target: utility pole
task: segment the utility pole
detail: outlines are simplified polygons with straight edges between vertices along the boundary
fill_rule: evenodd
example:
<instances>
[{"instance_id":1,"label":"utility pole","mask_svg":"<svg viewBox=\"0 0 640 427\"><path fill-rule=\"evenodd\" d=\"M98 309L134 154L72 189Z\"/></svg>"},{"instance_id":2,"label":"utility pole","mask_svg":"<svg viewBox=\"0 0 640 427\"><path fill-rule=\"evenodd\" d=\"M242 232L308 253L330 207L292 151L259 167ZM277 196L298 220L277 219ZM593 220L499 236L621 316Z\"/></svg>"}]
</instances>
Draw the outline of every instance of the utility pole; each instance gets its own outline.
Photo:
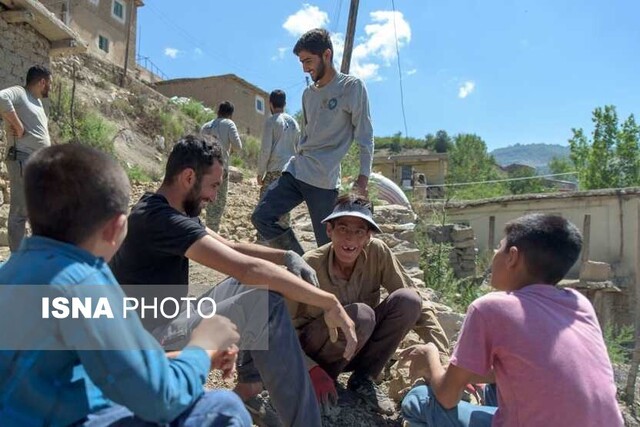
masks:
<instances>
[{"instance_id":1,"label":"utility pole","mask_svg":"<svg viewBox=\"0 0 640 427\"><path fill-rule=\"evenodd\" d=\"M124 70L122 77L120 86L123 87L125 86L126 82L128 67L129 56L130 46L130 39L133 21L132 17L133 13L137 13L136 9L136 0L131 0L128 11L126 11L127 15L128 22L127 26L126 45L125 49Z\"/></svg>"},{"instance_id":2,"label":"utility pole","mask_svg":"<svg viewBox=\"0 0 640 427\"><path fill-rule=\"evenodd\" d=\"M348 74L350 69L350 65L353 46L358 9L359 4L359 0L351 0L350 8L349 13L347 30L345 39L345 43L343 57L340 71L344 74Z\"/></svg>"}]
</instances>

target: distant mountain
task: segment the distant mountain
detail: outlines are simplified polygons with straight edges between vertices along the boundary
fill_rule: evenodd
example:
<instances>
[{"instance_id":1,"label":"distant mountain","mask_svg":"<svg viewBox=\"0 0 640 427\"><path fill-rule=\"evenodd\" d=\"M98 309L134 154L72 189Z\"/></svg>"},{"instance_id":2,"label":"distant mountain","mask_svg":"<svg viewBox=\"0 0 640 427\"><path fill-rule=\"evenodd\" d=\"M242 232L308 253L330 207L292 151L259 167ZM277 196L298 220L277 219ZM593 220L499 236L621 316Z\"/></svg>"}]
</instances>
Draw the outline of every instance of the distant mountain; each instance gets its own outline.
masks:
<instances>
[{"instance_id":1,"label":"distant mountain","mask_svg":"<svg viewBox=\"0 0 640 427\"><path fill-rule=\"evenodd\" d=\"M496 161L499 165L504 166L514 163L528 165L534 167L539 170L544 170L552 158L557 157L568 157L570 152L569 147L556 144L549 144L540 143L536 144L518 144L493 150L490 154L493 155Z\"/></svg>"}]
</instances>

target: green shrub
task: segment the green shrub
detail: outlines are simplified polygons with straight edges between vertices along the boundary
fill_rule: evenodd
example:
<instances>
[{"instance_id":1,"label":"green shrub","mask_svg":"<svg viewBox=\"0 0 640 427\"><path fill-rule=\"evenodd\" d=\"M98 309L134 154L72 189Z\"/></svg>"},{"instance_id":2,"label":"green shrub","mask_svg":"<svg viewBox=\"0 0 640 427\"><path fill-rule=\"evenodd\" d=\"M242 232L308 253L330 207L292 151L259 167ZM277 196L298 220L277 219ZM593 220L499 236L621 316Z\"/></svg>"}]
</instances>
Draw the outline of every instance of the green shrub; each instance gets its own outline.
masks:
<instances>
[{"instance_id":1,"label":"green shrub","mask_svg":"<svg viewBox=\"0 0 640 427\"><path fill-rule=\"evenodd\" d=\"M132 165L134 166L125 168L130 181L132 182L141 183L154 181L153 177L144 170L138 165Z\"/></svg>"},{"instance_id":2,"label":"green shrub","mask_svg":"<svg viewBox=\"0 0 640 427\"><path fill-rule=\"evenodd\" d=\"M93 147L112 154L114 153L114 138L116 133L116 129L114 125L104 119L96 112L92 110L84 115L78 122L78 142L89 145Z\"/></svg>"},{"instance_id":3,"label":"green shrub","mask_svg":"<svg viewBox=\"0 0 640 427\"><path fill-rule=\"evenodd\" d=\"M185 131L183 123L180 119L178 115L169 111L158 111L158 117L160 124L160 133L165 137L165 141L172 142L177 140L184 135Z\"/></svg>"},{"instance_id":4,"label":"green shrub","mask_svg":"<svg viewBox=\"0 0 640 427\"><path fill-rule=\"evenodd\" d=\"M202 103L192 99L187 100L189 101L183 102L172 102L177 105L181 112L195 120L197 124L201 126L203 124L209 121L214 119L216 115L213 111L205 107Z\"/></svg>"},{"instance_id":5,"label":"green shrub","mask_svg":"<svg viewBox=\"0 0 640 427\"><path fill-rule=\"evenodd\" d=\"M611 362L617 364L627 363L630 361L633 349L634 335L634 330L632 326L623 326L620 328L615 328L609 324L603 331L604 339Z\"/></svg>"}]
</instances>

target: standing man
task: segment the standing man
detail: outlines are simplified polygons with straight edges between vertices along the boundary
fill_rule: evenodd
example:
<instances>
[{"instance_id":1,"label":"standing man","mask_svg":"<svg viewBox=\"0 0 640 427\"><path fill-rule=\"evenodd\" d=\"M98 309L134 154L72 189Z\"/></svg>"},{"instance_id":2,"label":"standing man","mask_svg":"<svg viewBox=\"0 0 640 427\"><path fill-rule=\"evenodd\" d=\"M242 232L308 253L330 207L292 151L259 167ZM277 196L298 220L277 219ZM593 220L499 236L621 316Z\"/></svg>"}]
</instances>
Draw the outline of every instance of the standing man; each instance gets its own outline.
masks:
<instances>
[{"instance_id":1,"label":"standing man","mask_svg":"<svg viewBox=\"0 0 640 427\"><path fill-rule=\"evenodd\" d=\"M28 70L26 78L26 86L13 86L0 91L0 113L5 123L8 144L6 162L10 185L10 197L11 201L8 219L8 239L11 252L16 252L24 236L27 216L24 193L23 174L23 166L29 156L39 149L51 145L48 129L48 119L40 99L48 97L51 84L51 73L45 66L35 65Z\"/></svg>"},{"instance_id":2,"label":"standing man","mask_svg":"<svg viewBox=\"0 0 640 427\"><path fill-rule=\"evenodd\" d=\"M238 384L235 390L255 417L261 417L262 412L254 399L265 387L284 425L296 427L320 427L320 415L315 395L299 343L282 297L320 308L333 341L337 341L339 328L347 342L342 355L349 360L356 348L355 326L335 296L318 288L315 273L297 253L246 243L229 242L202 224L198 217L203 205L214 201L222 178L223 166L219 147L199 137L187 136L176 143L167 161L164 181L156 193L145 193L131 211L127 237L111 262L113 272L119 283L124 286L129 297L148 298L150 292L157 296L178 299L188 296L189 260L231 276L202 295L199 299L213 298L217 305L217 313L230 318L238 327L241 338L238 346L243 350L239 355ZM144 325L167 349L176 350L185 345L201 318L189 315L189 311L196 313L195 306L183 306L177 318L141 316ZM262 346L263 338L267 338L268 350Z\"/></svg>"},{"instance_id":3,"label":"standing man","mask_svg":"<svg viewBox=\"0 0 640 427\"><path fill-rule=\"evenodd\" d=\"M252 222L260 234L274 247L290 249L302 255L303 250L291 228L281 226L278 222L279 218L304 201L308 206L318 247L327 243L329 239L321 221L331 213L336 200L341 179L340 163L355 139L360 147L360 173L354 185L359 193L366 194L369 177L371 170L374 145L367 93L364 83L358 78L337 72L333 65L333 48L329 33L323 29L315 29L303 34L292 51L298 56L304 71L308 72L315 84L304 90L302 103L304 123L303 134L295 155L286 165L282 175L265 193L252 215Z\"/></svg>"},{"instance_id":4,"label":"standing man","mask_svg":"<svg viewBox=\"0 0 640 427\"><path fill-rule=\"evenodd\" d=\"M286 93L281 90L275 90L270 93L269 103L272 116L266 120L263 132L261 150L258 161L258 170L257 183L261 186L260 193L261 199L268 187L282 175L282 171L288 161L295 153L295 148L298 142L300 133L299 125L294 118L283 111L286 105ZM290 216L287 212L279 221L283 228L290 228Z\"/></svg>"},{"instance_id":5,"label":"standing man","mask_svg":"<svg viewBox=\"0 0 640 427\"><path fill-rule=\"evenodd\" d=\"M234 111L234 105L229 101L224 101L219 104L217 114L217 118L204 124L201 129L201 133L214 136L218 141L222 149L222 159L224 166L223 180L218 192L216 202L206 206L206 214L207 226L214 231L218 233L221 220L226 204L228 189L228 161L231 150L238 152L242 150L242 143L236 126L232 119Z\"/></svg>"}]
</instances>

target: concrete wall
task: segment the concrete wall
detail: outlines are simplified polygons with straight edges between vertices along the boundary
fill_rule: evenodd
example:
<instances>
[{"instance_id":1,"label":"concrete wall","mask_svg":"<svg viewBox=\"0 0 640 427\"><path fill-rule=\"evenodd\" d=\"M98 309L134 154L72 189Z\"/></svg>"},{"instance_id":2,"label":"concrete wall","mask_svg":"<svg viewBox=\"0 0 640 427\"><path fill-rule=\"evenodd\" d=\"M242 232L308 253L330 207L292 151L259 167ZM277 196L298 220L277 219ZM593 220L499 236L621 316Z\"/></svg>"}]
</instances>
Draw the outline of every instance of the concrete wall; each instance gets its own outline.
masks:
<instances>
[{"instance_id":1,"label":"concrete wall","mask_svg":"<svg viewBox=\"0 0 640 427\"><path fill-rule=\"evenodd\" d=\"M608 308L599 308L599 315L607 310L617 313L612 317L616 323L635 323L640 327L640 307L636 307L636 302L640 302L640 218L640 188L619 190L601 190L586 192L541 195L534 197L530 195L453 205L446 208L448 222L467 224L473 228L477 239L477 246L480 253L491 250L502 240L505 223L526 213L539 212L558 214L570 220L584 233L585 215L590 215L589 259L610 263L613 269L614 283L622 289L621 293L606 295ZM580 263L580 259L573 267L568 276L570 278L578 278ZM592 300L596 306L603 301Z\"/></svg>"},{"instance_id":2,"label":"concrete wall","mask_svg":"<svg viewBox=\"0 0 640 427\"><path fill-rule=\"evenodd\" d=\"M124 62L126 46L126 37L128 26L128 19L133 19L131 27L129 57L128 67L135 70L136 64L136 36L137 8L132 0L121 0L125 5L124 23L118 20L112 16L113 0L97 0L97 5L90 0L74 1L45 0L41 2L60 19L77 32L88 45L88 50L102 59L111 62L120 67L124 67ZM109 53L105 52L99 48L99 35L109 39ZM69 11L66 15L65 10Z\"/></svg>"},{"instance_id":3,"label":"concrete wall","mask_svg":"<svg viewBox=\"0 0 640 427\"><path fill-rule=\"evenodd\" d=\"M268 105L268 93L261 91L257 91L234 78L225 76L194 79L182 79L159 82L155 86L156 90L168 97L177 96L188 97L199 101L216 112L219 103L229 99L234 105L235 109L233 119L240 133L257 137L261 137L265 120L270 116ZM256 96L262 97L264 104L264 115L256 112Z\"/></svg>"},{"instance_id":4,"label":"concrete wall","mask_svg":"<svg viewBox=\"0 0 640 427\"><path fill-rule=\"evenodd\" d=\"M606 262L616 265L619 275L633 274L638 250L636 243L638 239L638 214L640 189L631 191L618 194L614 192L589 192L566 194L559 196L550 195L533 198L526 197L500 200L457 207L453 206L447 209L447 219L452 222L464 223L473 227L477 240L477 245L480 251L493 250L502 237L504 226L508 221L529 212L540 212L558 214L570 220L583 231L584 216L588 213L591 217L589 259ZM491 222L494 222L493 239L491 235ZM575 267L572 273L578 273Z\"/></svg>"}]
</instances>

